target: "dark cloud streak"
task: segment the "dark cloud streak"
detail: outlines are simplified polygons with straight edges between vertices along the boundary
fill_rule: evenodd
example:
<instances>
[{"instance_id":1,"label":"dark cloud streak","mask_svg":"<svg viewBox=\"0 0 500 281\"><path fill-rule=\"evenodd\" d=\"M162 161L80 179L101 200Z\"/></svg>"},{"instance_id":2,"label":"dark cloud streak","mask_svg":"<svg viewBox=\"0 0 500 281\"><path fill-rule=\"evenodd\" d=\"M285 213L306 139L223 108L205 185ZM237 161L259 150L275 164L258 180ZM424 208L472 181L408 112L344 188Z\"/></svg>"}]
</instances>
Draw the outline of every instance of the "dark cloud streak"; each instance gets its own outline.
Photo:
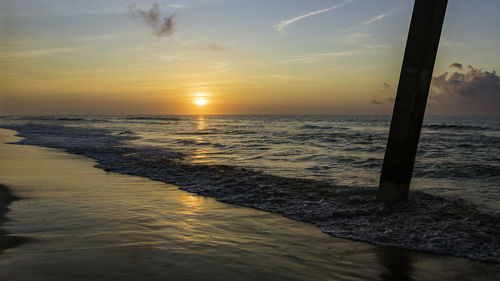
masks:
<instances>
[{"instance_id":1,"label":"dark cloud streak","mask_svg":"<svg viewBox=\"0 0 500 281\"><path fill-rule=\"evenodd\" d=\"M450 64L449 67L451 68L455 68L461 70L463 69L463 65L460 63L455 62L455 63Z\"/></svg>"},{"instance_id":2,"label":"dark cloud streak","mask_svg":"<svg viewBox=\"0 0 500 281\"><path fill-rule=\"evenodd\" d=\"M378 105L389 104L393 104L395 100L395 98L391 97L385 97L387 98L377 99L373 99L372 98L371 103Z\"/></svg>"},{"instance_id":3,"label":"dark cloud streak","mask_svg":"<svg viewBox=\"0 0 500 281\"><path fill-rule=\"evenodd\" d=\"M143 19L146 24L152 28L154 34L161 37L166 36L170 36L174 34L176 22L175 21L176 13L172 13L171 15L161 18L161 12L159 4L153 4L152 8L147 11L137 8L135 4L133 4L128 7L128 13L130 17L135 18L139 18Z\"/></svg>"}]
</instances>

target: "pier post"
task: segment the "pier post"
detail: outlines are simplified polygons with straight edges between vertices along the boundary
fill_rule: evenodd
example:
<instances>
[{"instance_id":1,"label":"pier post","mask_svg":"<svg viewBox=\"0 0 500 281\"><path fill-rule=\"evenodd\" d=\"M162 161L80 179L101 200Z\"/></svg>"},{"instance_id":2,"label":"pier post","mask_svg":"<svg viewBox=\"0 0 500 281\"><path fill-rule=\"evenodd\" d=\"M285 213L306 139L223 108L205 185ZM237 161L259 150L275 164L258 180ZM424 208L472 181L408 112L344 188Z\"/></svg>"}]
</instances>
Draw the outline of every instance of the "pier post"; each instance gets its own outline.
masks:
<instances>
[{"instance_id":1,"label":"pier post","mask_svg":"<svg viewBox=\"0 0 500 281\"><path fill-rule=\"evenodd\" d=\"M447 4L447 0L415 0L414 6L400 77L391 123L389 135L380 180L377 199L385 201L403 201L407 199L421 129L436 56Z\"/></svg>"}]
</instances>

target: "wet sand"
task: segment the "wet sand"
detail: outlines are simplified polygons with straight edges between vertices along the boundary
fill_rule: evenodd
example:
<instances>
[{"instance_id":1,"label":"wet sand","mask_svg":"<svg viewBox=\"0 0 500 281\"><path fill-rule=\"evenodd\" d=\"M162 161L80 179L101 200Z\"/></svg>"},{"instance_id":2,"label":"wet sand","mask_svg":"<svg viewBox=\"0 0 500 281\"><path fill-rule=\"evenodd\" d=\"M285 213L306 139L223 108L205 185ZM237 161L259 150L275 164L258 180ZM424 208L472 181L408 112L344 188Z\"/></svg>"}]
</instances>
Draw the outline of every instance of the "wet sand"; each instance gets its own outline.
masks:
<instances>
[{"instance_id":1,"label":"wet sand","mask_svg":"<svg viewBox=\"0 0 500 281\"><path fill-rule=\"evenodd\" d=\"M20 199L12 194L11 191L6 185L0 184L0 254L1 254L3 250L11 248L22 244L28 241L26 238L18 236L10 235L4 230L1 228L3 224L7 221L6 215L9 210L8 206L14 201Z\"/></svg>"},{"instance_id":2,"label":"wet sand","mask_svg":"<svg viewBox=\"0 0 500 281\"><path fill-rule=\"evenodd\" d=\"M0 256L0 271L5 280L311 280L495 280L500 274L500 266L496 264L477 262L461 258L428 254L400 249L379 247L365 243L336 238L322 233L312 225L287 219L279 215L231 205L182 191L174 186L137 177L104 172L93 167L95 162L85 157L68 154L58 150L24 145L4 144L18 140L10 130L0 130L0 180L24 200L15 201L10 205L9 220L1 226L12 235L30 238L31 242L4 251Z\"/></svg>"}]
</instances>

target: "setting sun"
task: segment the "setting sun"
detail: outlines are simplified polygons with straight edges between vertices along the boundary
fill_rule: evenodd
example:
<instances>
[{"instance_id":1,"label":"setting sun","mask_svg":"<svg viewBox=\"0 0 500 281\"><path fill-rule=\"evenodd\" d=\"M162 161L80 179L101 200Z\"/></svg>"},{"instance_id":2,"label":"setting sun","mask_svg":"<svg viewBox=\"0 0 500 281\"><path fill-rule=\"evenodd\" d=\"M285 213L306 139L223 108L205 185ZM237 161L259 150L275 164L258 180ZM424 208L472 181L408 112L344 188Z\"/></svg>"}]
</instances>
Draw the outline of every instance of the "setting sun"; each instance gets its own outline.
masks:
<instances>
[{"instance_id":1,"label":"setting sun","mask_svg":"<svg viewBox=\"0 0 500 281\"><path fill-rule=\"evenodd\" d=\"M195 104L199 106L203 106L207 104L208 103L207 99L203 98L196 98L194 101Z\"/></svg>"}]
</instances>

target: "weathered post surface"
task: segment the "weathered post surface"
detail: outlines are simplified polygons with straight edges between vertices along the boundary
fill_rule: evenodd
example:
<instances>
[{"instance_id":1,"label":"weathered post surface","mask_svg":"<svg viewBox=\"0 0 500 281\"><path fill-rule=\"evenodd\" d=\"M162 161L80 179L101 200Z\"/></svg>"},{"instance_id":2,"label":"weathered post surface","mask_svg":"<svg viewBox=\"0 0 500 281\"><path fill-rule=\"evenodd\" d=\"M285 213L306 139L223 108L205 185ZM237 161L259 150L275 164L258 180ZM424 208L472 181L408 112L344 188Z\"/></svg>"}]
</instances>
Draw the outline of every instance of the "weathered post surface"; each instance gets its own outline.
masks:
<instances>
[{"instance_id":1,"label":"weathered post surface","mask_svg":"<svg viewBox=\"0 0 500 281\"><path fill-rule=\"evenodd\" d=\"M429 89L447 4L447 0L416 0L414 6L398 88L391 123L390 129L378 191L377 198L384 201L399 201L406 200L412 175L417 148L425 110Z\"/></svg>"}]
</instances>

